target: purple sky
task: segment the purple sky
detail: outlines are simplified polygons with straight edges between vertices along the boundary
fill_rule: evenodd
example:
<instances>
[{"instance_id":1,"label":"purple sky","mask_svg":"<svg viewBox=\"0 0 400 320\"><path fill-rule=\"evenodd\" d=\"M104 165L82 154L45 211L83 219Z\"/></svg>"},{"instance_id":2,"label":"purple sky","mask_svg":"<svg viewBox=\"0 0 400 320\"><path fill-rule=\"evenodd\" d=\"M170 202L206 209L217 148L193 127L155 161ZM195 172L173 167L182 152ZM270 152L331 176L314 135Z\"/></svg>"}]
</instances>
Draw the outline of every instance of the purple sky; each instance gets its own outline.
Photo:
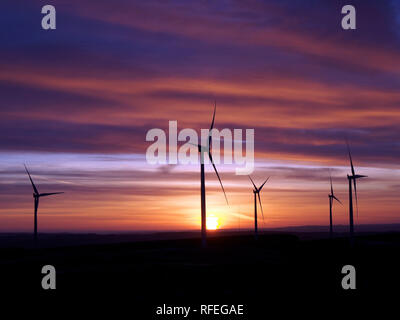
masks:
<instances>
[{"instance_id":1,"label":"purple sky","mask_svg":"<svg viewBox=\"0 0 400 320\"><path fill-rule=\"evenodd\" d=\"M329 167L334 178L335 189L344 206L335 206L335 223L347 223L347 185L348 161L344 140L349 138L357 171L370 177L359 182L359 223L399 223L400 157L400 5L398 1L351 1L357 11L357 30L344 31L341 27L341 8L347 1L260 1L256 0L228 1L51 1L57 11L57 29L52 31L41 30L41 1L2 1L0 23L0 96L0 231L27 231L32 229L32 191L22 165L27 163L41 191L66 191L65 195L43 200L40 209L40 229L48 231L171 229L192 229L198 227L200 212L198 166L151 166L145 162L145 152L150 143L145 141L146 132L153 128L167 128L169 120L177 120L179 128L208 128L214 99L218 102L216 125L218 129L255 128L256 167L253 177L259 182L271 175L262 197L266 214L265 227L328 223ZM237 227L240 217L242 226L252 226L252 195L248 178L234 175L234 166L224 165L218 166L232 206L227 207L211 168L207 168L207 203L209 212L219 217L221 227Z\"/></svg>"}]
</instances>

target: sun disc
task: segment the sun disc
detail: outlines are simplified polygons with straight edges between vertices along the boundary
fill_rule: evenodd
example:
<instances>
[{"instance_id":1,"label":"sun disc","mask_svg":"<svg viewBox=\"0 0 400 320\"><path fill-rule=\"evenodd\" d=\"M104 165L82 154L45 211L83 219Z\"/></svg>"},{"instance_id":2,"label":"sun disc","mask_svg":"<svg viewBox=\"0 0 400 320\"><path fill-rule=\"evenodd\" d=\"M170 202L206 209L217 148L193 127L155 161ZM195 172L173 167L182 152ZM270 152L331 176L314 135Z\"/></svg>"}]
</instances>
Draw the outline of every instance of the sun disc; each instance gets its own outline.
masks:
<instances>
[{"instance_id":1,"label":"sun disc","mask_svg":"<svg viewBox=\"0 0 400 320\"><path fill-rule=\"evenodd\" d=\"M220 225L219 226L219 221L218 217L214 216L215 215L210 215L207 219L206 226L208 230L214 230L218 229Z\"/></svg>"}]
</instances>

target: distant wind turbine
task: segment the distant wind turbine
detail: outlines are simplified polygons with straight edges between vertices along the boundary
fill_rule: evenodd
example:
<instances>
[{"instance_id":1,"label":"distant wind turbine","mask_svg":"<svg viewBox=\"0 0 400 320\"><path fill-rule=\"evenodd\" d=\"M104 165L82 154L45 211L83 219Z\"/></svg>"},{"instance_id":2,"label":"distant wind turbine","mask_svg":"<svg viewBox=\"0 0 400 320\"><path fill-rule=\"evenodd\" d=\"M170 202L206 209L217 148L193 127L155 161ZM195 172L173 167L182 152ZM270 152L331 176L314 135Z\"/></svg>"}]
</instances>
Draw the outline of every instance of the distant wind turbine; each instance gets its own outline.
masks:
<instances>
[{"instance_id":1,"label":"distant wind turbine","mask_svg":"<svg viewBox=\"0 0 400 320\"><path fill-rule=\"evenodd\" d=\"M350 234L350 240L352 245L354 242L354 232L353 211L353 202L352 185L352 181L354 185L354 190L356 202L357 211L358 213L358 203L357 192L356 181L357 179L366 177L368 176L362 175L356 175L355 172L353 164L349 145L347 141L346 140L348 152L351 167L351 171L352 175L347 175L348 180L349 184L349 212Z\"/></svg>"},{"instance_id":2,"label":"distant wind turbine","mask_svg":"<svg viewBox=\"0 0 400 320\"><path fill-rule=\"evenodd\" d=\"M199 155L200 153L200 164L201 170L200 174L201 182L201 224L202 246L206 247L207 243L206 239L207 237L206 222L207 217L206 214L206 200L205 181L205 177L204 162L205 154L207 154L213 167L220 184L225 197L226 202L228 203L227 197L221 180L212 157L211 150L211 143L212 139L211 134L211 130L213 129L214 125L216 110L216 103L215 101L213 116L210 128L206 146L202 146L201 144L197 144Z\"/></svg>"},{"instance_id":3,"label":"distant wind turbine","mask_svg":"<svg viewBox=\"0 0 400 320\"><path fill-rule=\"evenodd\" d=\"M333 232L332 215L332 208L334 200L335 200L341 204L342 204L340 200L334 195L332 182L332 178L330 175L330 181L331 191L329 195L328 194L329 200L330 218L330 238L334 237L333 236Z\"/></svg>"},{"instance_id":4,"label":"distant wind turbine","mask_svg":"<svg viewBox=\"0 0 400 320\"><path fill-rule=\"evenodd\" d=\"M34 194L33 192L34 204L34 238L36 241L37 237L37 212L39 204L39 198L42 197L59 194L61 194L65 192L46 193L39 193L39 192L33 181L29 172L26 166L27 165L24 165L27 173L28 175L33 188Z\"/></svg>"},{"instance_id":5,"label":"distant wind turbine","mask_svg":"<svg viewBox=\"0 0 400 320\"><path fill-rule=\"evenodd\" d=\"M259 201L263 219L264 220L263 210L260 196L260 192L267 181L268 181L269 177L265 180L263 184L258 188L256 186L254 182L250 176L249 177L254 187L253 191L254 195L254 214L255 232L255 236L256 240L258 237L258 233L257 216L257 196Z\"/></svg>"}]
</instances>

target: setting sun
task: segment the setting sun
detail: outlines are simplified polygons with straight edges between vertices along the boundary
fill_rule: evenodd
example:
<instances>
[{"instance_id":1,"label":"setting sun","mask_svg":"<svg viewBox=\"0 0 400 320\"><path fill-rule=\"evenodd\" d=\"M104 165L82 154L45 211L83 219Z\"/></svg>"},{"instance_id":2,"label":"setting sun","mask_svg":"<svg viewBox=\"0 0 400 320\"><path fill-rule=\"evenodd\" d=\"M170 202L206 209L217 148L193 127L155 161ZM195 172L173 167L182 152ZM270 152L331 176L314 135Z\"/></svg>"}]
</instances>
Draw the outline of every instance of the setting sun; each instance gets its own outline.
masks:
<instances>
[{"instance_id":1,"label":"setting sun","mask_svg":"<svg viewBox=\"0 0 400 320\"><path fill-rule=\"evenodd\" d=\"M219 229L220 225L219 220L219 218L212 214L207 218L206 226L208 230L214 230Z\"/></svg>"}]
</instances>

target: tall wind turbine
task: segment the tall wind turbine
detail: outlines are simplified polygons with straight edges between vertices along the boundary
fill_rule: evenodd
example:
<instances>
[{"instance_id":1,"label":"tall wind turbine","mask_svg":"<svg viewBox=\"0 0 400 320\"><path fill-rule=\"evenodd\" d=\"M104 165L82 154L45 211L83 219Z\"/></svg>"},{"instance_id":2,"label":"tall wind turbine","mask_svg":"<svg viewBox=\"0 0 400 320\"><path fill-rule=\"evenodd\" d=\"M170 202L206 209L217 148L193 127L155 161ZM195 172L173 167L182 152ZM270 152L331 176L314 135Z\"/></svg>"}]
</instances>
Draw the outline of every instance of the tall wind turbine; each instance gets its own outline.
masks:
<instances>
[{"instance_id":1,"label":"tall wind turbine","mask_svg":"<svg viewBox=\"0 0 400 320\"><path fill-rule=\"evenodd\" d=\"M350 149L348 142L346 142L347 144L348 153L351 167L351 175L347 175L348 180L349 184L349 212L350 234L350 240L352 245L354 242L354 232L353 211L353 201L352 184L353 182L356 202L357 211L358 213L358 203L357 192L356 181L357 179L366 177L368 176L362 175L356 175L355 172L352 160Z\"/></svg>"},{"instance_id":2,"label":"tall wind turbine","mask_svg":"<svg viewBox=\"0 0 400 320\"><path fill-rule=\"evenodd\" d=\"M216 110L216 103L215 101L213 115L206 146L202 146L201 143L197 145L200 156L200 162L201 194L201 224L202 246L206 247L207 242L206 241L207 234L206 225L206 200L205 181L205 177L204 162L205 154L207 154L213 167L220 184L225 197L226 202L228 203L227 197L221 180L212 157L211 150L211 143L212 139L211 134L211 130L213 129L214 125Z\"/></svg>"},{"instance_id":3,"label":"tall wind turbine","mask_svg":"<svg viewBox=\"0 0 400 320\"><path fill-rule=\"evenodd\" d=\"M26 166L27 165L24 165L27 173L28 175L33 188L34 208L34 238L36 241L37 237L37 212L39 204L39 198L42 197L59 194L61 194L65 192L46 193L39 193L39 192L33 181L29 172Z\"/></svg>"},{"instance_id":4,"label":"tall wind turbine","mask_svg":"<svg viewBox=\"0 0 400 320\"><path fill-rule=\"evenodd\" d=\"M257 196L258 198L262 214L263 220L264 220L263 210L260 196L260 192L267 181L268 181L269 177L265 180L263 184L258 188L256 186L254 182L250 176L249 177L254 187L253 191L254 195L254 214L255 232L255 236L256 240L258 237L258 233L257 216Z\"/></svg>"},{"instance_id":5,"label":"tall wind turbine","mask_svg":"<svg viewBox=\"0 0 400 320\"><path fill-rule=\"evenodd\" d=\"M332 208L334 200L335 200L341 204L342 204L340 200L334 195L332 181L331 175L330 177L330 181L331 191L329 195L328 194L329 200L330 218L330 238L334 237L333 236L333 232L332 215Z\"/></svg>"}]
</instances>

